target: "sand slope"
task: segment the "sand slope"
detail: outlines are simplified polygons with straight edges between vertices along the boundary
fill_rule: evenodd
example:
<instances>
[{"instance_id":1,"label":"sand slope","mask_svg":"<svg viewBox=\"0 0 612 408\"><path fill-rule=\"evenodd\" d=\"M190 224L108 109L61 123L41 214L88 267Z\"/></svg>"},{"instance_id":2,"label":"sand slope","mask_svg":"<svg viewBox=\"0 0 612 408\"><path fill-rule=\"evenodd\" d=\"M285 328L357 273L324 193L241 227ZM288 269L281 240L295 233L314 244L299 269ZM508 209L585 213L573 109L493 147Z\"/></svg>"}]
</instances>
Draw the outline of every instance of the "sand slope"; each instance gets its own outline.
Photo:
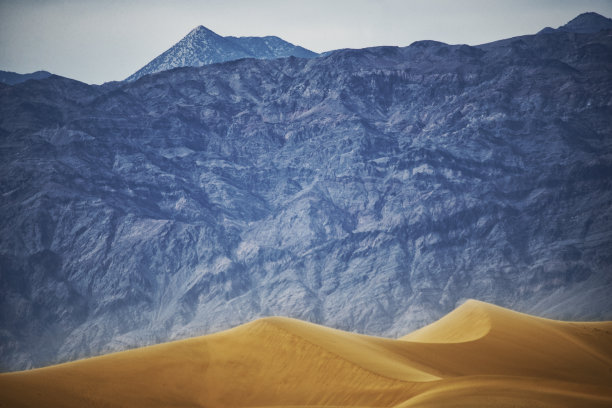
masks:
<instances>
[{"instance_id":1,"label":"sand slope","mask_svg":"<svg viewBox=\"0 0 612 408\"><path fill-rule=\"evenodd\" d=\"M586 407L612 407L612 322L592 323L571 323L536 318L477 301L469 301L435 323L397 340L384 339L343 332L287 318L266 318L217 334L128 351L35 370L0 375L0 407L244 407L299 406L322 407L354 406L373 407Z\"/></svg>"}]
</instances>

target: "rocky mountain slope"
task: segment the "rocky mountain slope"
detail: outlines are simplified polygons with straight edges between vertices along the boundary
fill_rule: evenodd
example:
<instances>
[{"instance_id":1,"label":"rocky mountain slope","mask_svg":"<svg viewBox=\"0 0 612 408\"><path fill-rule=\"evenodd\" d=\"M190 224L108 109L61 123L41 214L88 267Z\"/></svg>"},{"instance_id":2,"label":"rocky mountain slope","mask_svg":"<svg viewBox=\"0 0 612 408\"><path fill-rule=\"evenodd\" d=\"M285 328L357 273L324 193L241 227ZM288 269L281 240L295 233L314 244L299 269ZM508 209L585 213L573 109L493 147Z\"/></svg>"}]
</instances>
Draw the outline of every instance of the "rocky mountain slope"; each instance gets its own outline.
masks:
<instances>
[{"instance_id":1,"label":"rocky mountain slope","mask_svg":"<svg viewBox=\"0 0 612 408\"><path fill-rule=\"evenodd\" d=\"M369 334L399 335L436 320L468 296L548 317L567 319L612 319L612 76L612 32L585 34L557 31L474 47L422 41L405 48L389 47L337 51L315 59L244 60L156 73L132 82L92 86L55 76L14 86L0 86L0 351L2 369L17 369L216 331L268 315L282 315Z\"/></svg>"},{"instance_id":2,"label":"rocky mountain slope","mask_svg":"<svg viewBox=\"0 0 612 408\"><path fill-rule=\"evenodd\" d=\"M126 81L132 81L149 74L180 67L197 67L209 64L230 61L244 58L271 59L293 56L304 58L311 58L317 56L317 54L302 47L294 45L275 36L257 37L235 37L231 36L223 37L217 34L203 26L199 26L193 30L179 42L126 79Z\"/></svg>"}]
</instances>

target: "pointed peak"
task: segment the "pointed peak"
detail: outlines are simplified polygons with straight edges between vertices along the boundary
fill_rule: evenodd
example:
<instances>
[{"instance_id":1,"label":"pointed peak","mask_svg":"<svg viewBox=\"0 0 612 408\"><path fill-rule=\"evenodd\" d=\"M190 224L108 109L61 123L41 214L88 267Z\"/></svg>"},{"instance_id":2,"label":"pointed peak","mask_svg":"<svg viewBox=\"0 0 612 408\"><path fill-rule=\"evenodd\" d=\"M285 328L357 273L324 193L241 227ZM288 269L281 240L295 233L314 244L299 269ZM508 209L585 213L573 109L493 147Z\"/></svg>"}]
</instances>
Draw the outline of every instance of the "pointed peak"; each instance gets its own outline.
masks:
<instances>
[{"instance_id":1,"label":"pointed peak","mask_svg":"<svg viewBox=\"0 0 612 408\"><path fill-rule=\"evenodd\" d=\"M568 22L568 24L578 21L601 21L610 20L610 19L602 15L595 12L586 12L581 14L580 14L576 17Z\"/></svg>"},{"instance_id":2,"label":"pointed peak","mask_svg":"<svg viewBox=\"0 0 612 408\"><path fill-rule=\"evenodd\" d=\"M219 35L206 27L202 25L199 25L190 31L187 35L188 36L196 36L209 35L213 35L217 36Z\"/></svg>"},{"instance_id":3,"label":"pointed peak","mask_svg":"<svg viewBox=\"0 0 612 408\"><path fill-rule=\"evenodd\" d=\"M319 55L313 52L285 41L276 36L258 37L242 37L222 36L202 25L198 25L172 47L154 59L135 73L128 77L126 81L133 81L145 75L180 67L188 66L199 67L205 65L247 58L267 59L284 58L292 56L304 58L312 58Z\"/></svg>"},{"instance_id":4,"label":"pointed peak","mask_svg":"<svg viewBox=\"0 0 612 408\"><path fill-rule=\"evenodd\" d=\"M604 30L612 29L612 19L606 17L594 12L587 12L579 15L567 23L559 28L559 30L564 31L580 33L595 33Z\"/></svg>"}]
</instances>

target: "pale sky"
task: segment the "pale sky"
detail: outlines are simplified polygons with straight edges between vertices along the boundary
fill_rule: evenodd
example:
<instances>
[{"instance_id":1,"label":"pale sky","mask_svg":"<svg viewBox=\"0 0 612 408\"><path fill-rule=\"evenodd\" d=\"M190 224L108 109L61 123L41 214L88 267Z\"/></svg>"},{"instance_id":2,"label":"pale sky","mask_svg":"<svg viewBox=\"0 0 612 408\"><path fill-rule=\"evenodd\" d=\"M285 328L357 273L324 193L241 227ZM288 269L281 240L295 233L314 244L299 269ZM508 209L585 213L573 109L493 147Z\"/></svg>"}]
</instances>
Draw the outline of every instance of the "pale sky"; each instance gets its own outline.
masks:
<instances>
[{"instance_id":1,"label":"pale sky","mask_svg":"<svg viewBox=\"0 0 612 408\"><path fill-rule=\"evenodd\" d=\"M417 40L436 40L454 44L462 43L474 45L519 35L535 33L546 26L559 27L582 12L593 11L612 17L612 0L512 0L506 1L484 0L334 0L132 0L0 0L0 69L22 73L44 70L88 83L98 83L124 79L177 42L196 26L203 25L223 36L255 36L274 35L317 52L341 48L359 48L381 45L405 46Z\"/></svg>"}]
</instances>

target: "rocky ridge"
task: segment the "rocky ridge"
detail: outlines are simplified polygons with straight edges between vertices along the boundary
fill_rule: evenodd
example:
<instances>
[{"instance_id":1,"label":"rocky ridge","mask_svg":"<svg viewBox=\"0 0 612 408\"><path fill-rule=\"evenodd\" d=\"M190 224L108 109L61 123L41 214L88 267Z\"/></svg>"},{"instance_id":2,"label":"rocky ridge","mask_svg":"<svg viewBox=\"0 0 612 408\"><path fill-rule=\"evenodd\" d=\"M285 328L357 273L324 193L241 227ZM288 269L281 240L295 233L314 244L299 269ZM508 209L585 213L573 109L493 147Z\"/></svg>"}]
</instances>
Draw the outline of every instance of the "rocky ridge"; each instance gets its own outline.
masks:
<instances>
[{"instance_id":1,"label":"rocky ridge","mask_svg":"<svg viewBox=\"0 0 612 408\"><path fill-rule=\"evenodd\" d=\"M15 85L26 81L32 79L43 79L48 77L52 75L52 74L46 71L38 71L31 73L25 74L21 74L13 72L7 71L0 71L0 83L8 85Z\"/></svg>"}]
</instances>

